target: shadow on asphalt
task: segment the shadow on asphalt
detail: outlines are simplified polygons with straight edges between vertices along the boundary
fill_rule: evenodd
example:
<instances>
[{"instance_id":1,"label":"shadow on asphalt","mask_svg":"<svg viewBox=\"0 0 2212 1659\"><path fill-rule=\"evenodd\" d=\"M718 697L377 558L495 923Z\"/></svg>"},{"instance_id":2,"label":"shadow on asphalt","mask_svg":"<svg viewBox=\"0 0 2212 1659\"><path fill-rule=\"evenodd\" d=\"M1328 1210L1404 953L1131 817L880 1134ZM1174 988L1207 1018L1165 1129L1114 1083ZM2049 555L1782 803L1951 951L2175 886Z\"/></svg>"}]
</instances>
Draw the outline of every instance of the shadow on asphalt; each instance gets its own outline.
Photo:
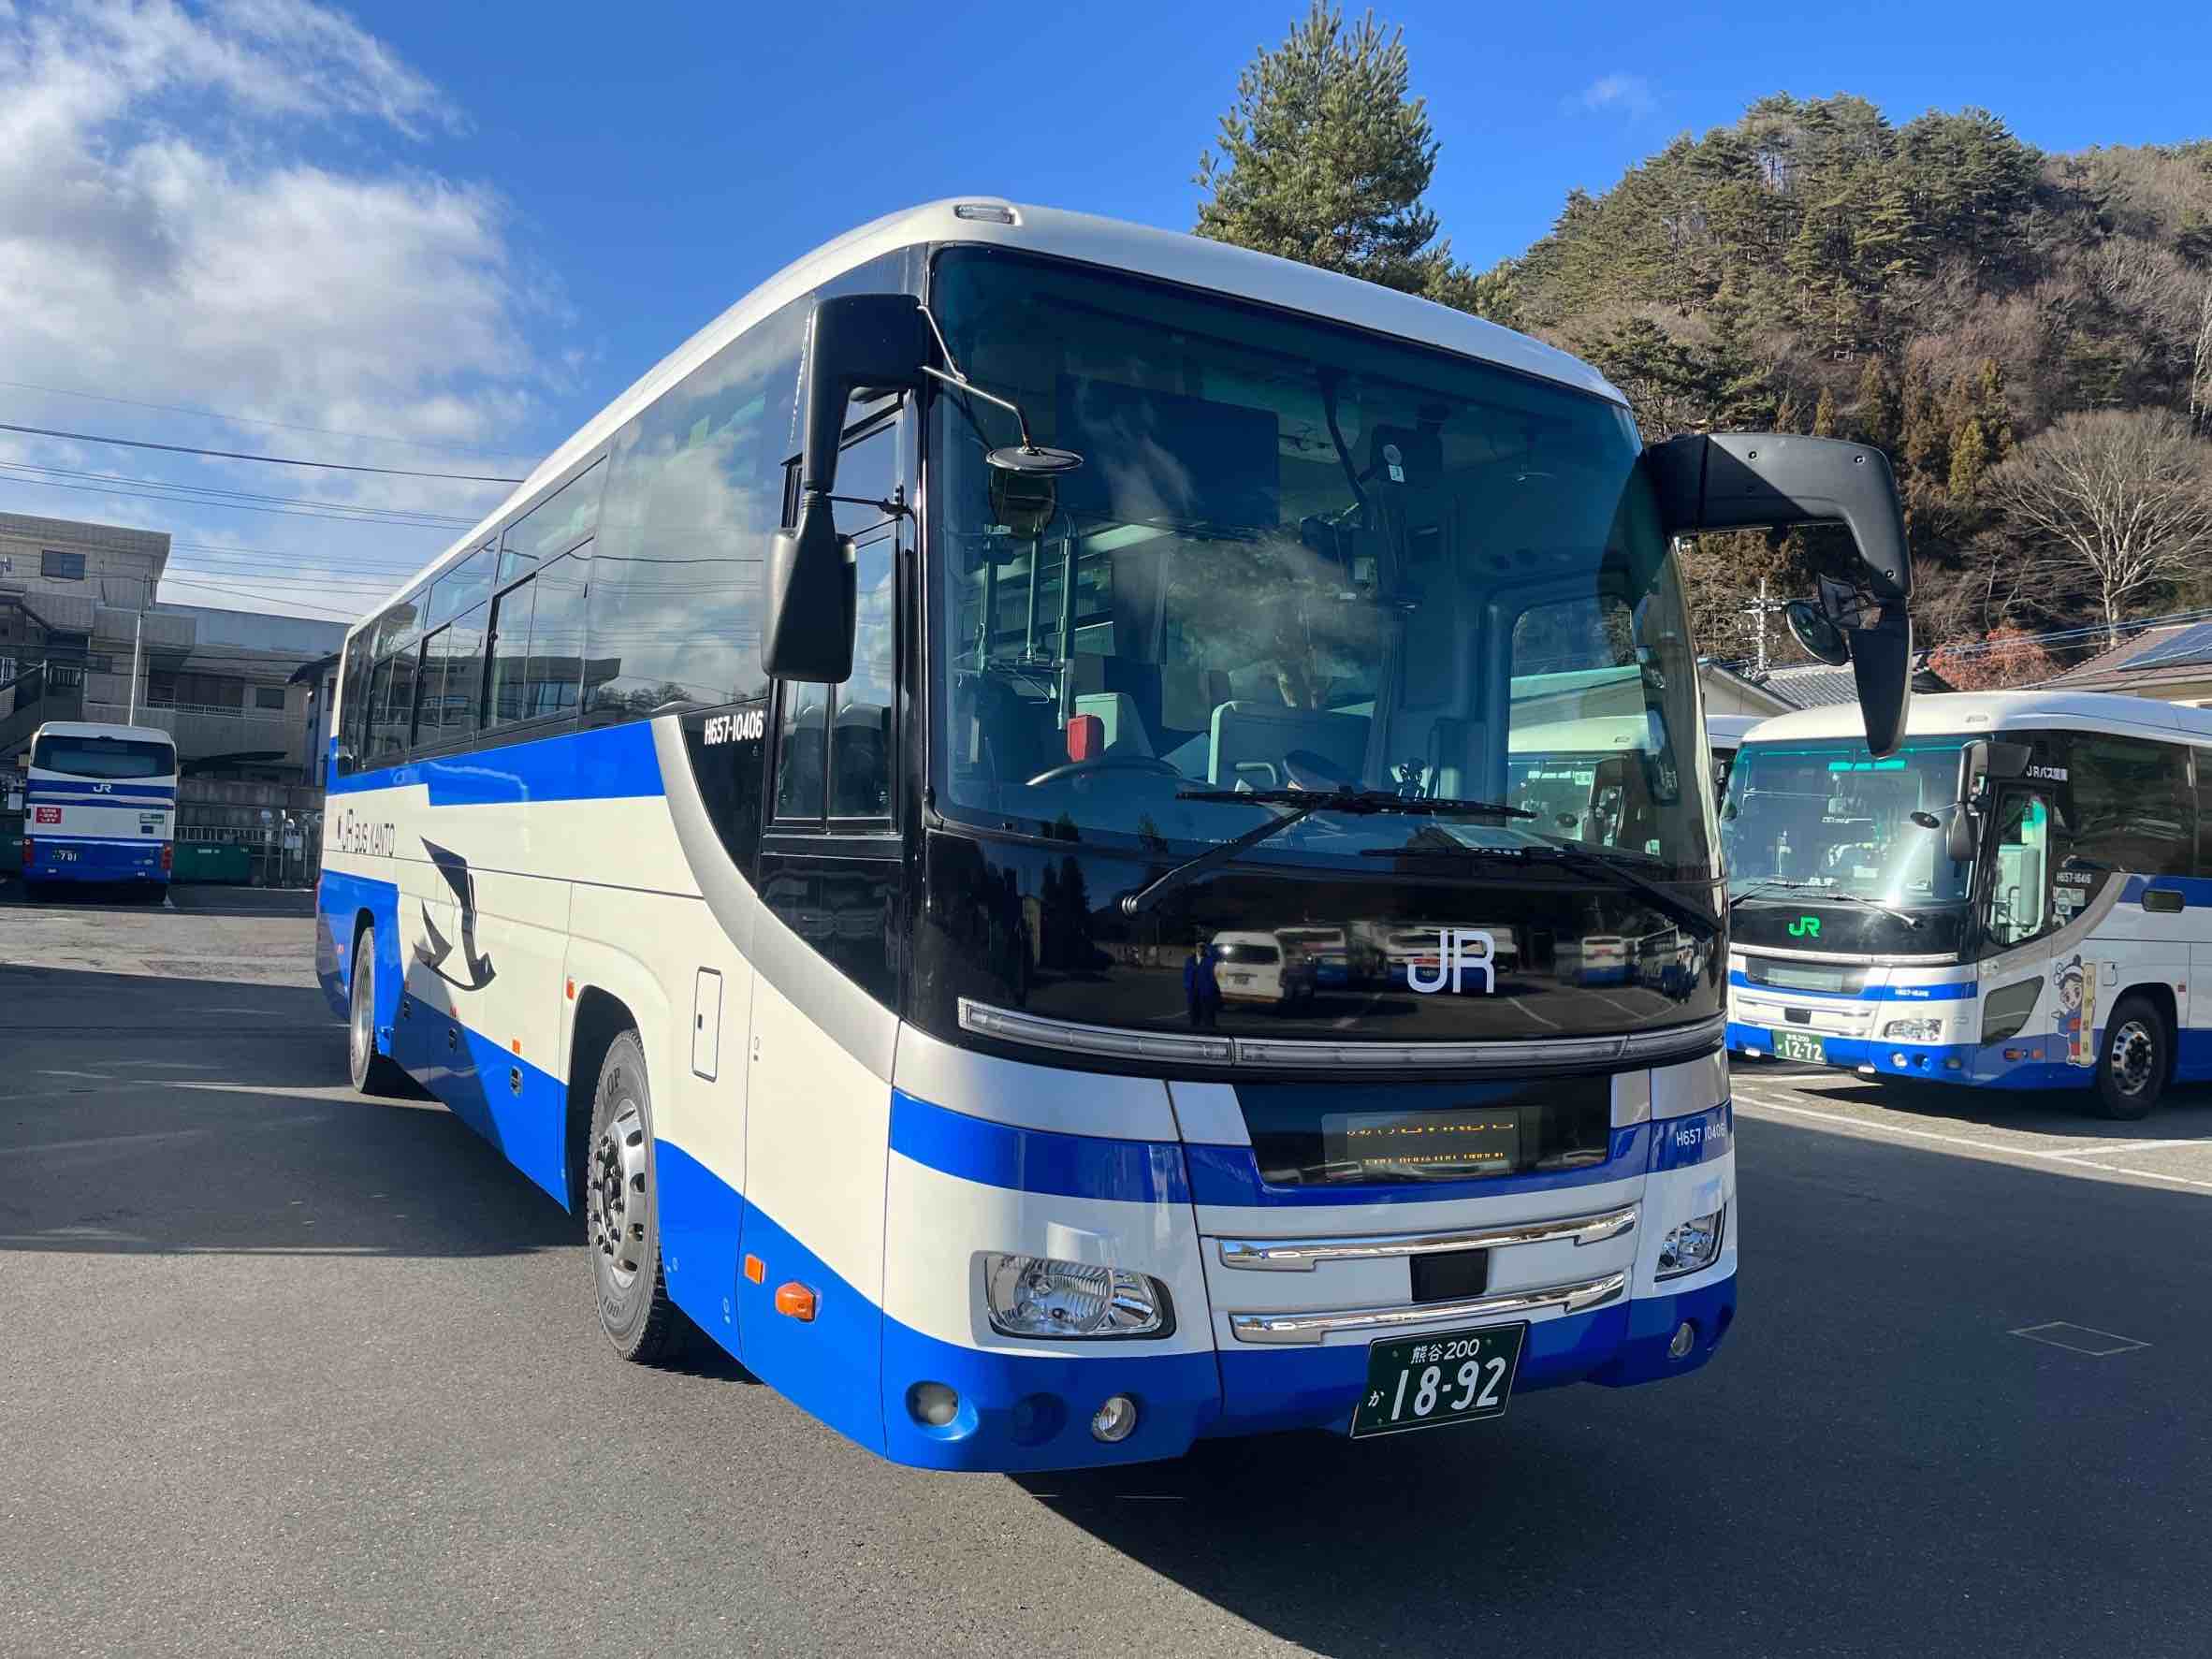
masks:
<instances>
[{"instance_id":1,"label":"shadow on asphalt","mask_svg":"<svg viewBox=\"0 0 2212 1659\"><path fill-rule=\"evenodd\" d=\"M428 1097L371 1099L351 1093L342 1030L316 988L219 980L160 979L17 966L0 968L0 1166L13 1172L0 1186L0 1249L136 1253L246 1251L473 1256L523 1252L577 1244L578 1224L476 1134Z\"/></svg>"},{"instance_id":2,"label":"shadow on asphalt","mask_svg":"<svg viewBox=\"0 0 2212 1659\"><path fill-rule=\"evenodd\" d=\"M0 878L0 907L84 914L144 914L167 908L174 910L229 917L284 915L313 916L315 897L313 889L259 888L177 882L161 891L138 885L115 883L63 884L31 896L19 879Z\"/></svg>"},{"instance_id":3,"label":"shadow on asphalt","mask_svg":"<svg viewBox=\"0 0 2212 1659\"><path fill-rule=\"evenodd\" d=\"M2202 1245L2212 1201L1760 1122L1739 1142L1748 1208L1742 1316L1711 1364L1683 1380L1617 1391L1587 1385L1516 1397L1503 1420L1367 1442L1321 1433L1201 1443L1183 1463L1013 1477L1038 1502L1146 1567L1303 1650L1357 1659L1565 1650L1559 1637L1579 1627L1599 1652L1666 1605L1698 1609L1686 1623L1646 1628L1631 1646L1681 1652L2178 1652L2154 1634L2205 1600L2197 1533L2142 1520L2193 1511L2212 1468L2196 1390L2212 1348L2200 1318ZM2152 1345L2117 1359L2085 1358L2012 1333L2048 1320L2074 1320Z\"/></svg>"},{"instance_id":4,"label":"shadow on asphalt","mask_svg":"<svg viewBox=\"0 0 2212 1659\"><path fill-rule=\"evenodd\" d=\"M1874 1107L1901 1117L1963 1128L1984 1127L2086 1139L2134 1142L2147 1139L2212 1141L2212 1082L2170 1085L2148 1117L2132 1121L2111 1120L2095 1112L2088 1090L2007 1090L1957 1086L1909 1080L1875 1081L1830 1069L1738 1059L1731 1061L1731 1080L1739 1084L1773 1084L1797 1092L1807 1103Z\"/></svg>"}]
</instances>

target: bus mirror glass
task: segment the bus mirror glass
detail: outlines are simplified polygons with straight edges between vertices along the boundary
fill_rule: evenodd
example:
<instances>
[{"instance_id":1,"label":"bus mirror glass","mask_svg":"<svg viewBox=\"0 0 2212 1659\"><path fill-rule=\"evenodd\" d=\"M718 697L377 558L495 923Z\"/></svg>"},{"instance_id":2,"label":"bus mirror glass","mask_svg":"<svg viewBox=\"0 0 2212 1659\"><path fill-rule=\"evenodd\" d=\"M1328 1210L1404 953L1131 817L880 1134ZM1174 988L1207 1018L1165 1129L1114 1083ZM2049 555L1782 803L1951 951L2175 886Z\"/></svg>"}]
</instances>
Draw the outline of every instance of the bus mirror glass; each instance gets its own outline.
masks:
<instances>
[{"instance_id":1,"label":"bus mirror glass","mask_svg":"<svg viewBox=\"0 0 2212 1659\"><path fill-rule=\"evenodd\" d=\"M1850 650L1841 631L1825 618L1811 601L1789 601L1783 607L1784 619L1791 634L1805 650L1818 661L1832 666L1841 666L1850 660Z\"/></svg>"},{"instance_id":2,"label":"bus mirror glass","mask_svg":"<svg viewBox=\"0 0 2212 1659\"><path fill-rule=\"evenodd\" d=\"M1877 449L1846 441L1775 433L1692 434L1652 445L1644 457L1664 528L1672 535L1839 522L1851 533L1858 562L1847 580L1820 579L1819 614L1840 635L1847 656L1829 656L1800 636L1813 655L1835 665L1852 662L1870 750L1878 757L1893 753L1902 735L1911 691L1910 567L1900 502L1886 458Z\"/></svg>"}]
</instances>

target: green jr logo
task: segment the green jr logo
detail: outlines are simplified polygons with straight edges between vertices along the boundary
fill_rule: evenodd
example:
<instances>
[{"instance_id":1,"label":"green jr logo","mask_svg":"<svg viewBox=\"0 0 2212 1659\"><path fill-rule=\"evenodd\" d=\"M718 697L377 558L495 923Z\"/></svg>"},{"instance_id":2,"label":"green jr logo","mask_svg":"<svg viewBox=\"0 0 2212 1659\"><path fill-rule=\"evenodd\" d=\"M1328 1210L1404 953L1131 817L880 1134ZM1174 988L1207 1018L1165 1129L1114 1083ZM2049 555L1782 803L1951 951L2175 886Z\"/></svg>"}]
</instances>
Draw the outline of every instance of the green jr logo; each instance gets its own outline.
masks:
<instances>
[{"instance_id":1,"label":"green jr logo","mask_svg":"<svg viewBox=\"0 0 2212 1659\"><path fill-rule=\"evenodd\" d=\"M1818 938L1822 922L1817 916L1803 915L1788 926L1787 931L1792 938Z\"/></svg>"}]
</instances>

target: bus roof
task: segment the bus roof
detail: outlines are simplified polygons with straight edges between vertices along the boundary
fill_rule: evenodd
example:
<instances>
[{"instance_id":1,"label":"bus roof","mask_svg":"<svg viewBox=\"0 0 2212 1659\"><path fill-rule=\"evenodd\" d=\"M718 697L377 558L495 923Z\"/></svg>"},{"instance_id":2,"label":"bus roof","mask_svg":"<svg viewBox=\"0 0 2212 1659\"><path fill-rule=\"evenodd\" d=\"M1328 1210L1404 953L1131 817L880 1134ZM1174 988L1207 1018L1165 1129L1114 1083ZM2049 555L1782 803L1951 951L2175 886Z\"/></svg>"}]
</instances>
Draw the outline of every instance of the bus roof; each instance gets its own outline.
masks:
<instances>
[{"instance_id":1,"label":"bus roof","mask_svg":"<svg viewBox=\"0 0 2212 1659\"><path fill-rule=\"evenodd\" d=\"M448 560L479 546L492 528L599 447L633 415L749 327L792 298L875 257L910 246L940 242L980 243L1061 256L1259 301L1455 353L1624 403L1623 395L1592 368L1576 357L1485 319L1344 275L1201 238L1061 210L1023 206L987 196L943 199L880 218L823 245L771 276L663 358L549 456L496 509L381 601L361 620L371 619ZM978 209L1011 215L1011 225L961 214Z\"/></svg>"},{"instance_id":2,"label":"bus roof","mask_svg":"<svg viewBox=\"0 0 2212 1659\"><path fill-rule=\"evenodd\" d=\"M69 720L51 720L43 723L30 735L33 742L43 736L100 738L158 742L174 746L173 735L162 728L115 723Z\"/></svg>"},{"instance_id":3,"label":"bus roof","mask_svg":"<svg viewBox=\"0 0 2212 1659\"><path fill-rule=\"evenodd\" d=\"M1907 736L1977 736L2015 728L2081 727L2212 744L2212 711L2111 692L2033 690L2021 691L1925 694L1913 698L1907 726ZM1746 739L1747 745L1782 741L1863 736L1860 711L1855 704L1812 708L1764 720Z\"/></svg>"}]
</instances>

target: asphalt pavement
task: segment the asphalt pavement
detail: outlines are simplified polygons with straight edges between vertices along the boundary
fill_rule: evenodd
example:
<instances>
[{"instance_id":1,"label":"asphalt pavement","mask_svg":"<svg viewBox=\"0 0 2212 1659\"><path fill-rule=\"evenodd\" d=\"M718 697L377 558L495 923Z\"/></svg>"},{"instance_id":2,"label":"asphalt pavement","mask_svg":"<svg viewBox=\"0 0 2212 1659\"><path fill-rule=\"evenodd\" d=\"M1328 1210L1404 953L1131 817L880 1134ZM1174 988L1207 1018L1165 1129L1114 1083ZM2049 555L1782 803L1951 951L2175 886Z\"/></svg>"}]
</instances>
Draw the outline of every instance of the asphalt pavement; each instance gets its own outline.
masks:
<instances>
[{"instance_id":1,"label":"asphalt pavement","mask_svg":"<svg viewBox=\"0 0 2212 1659\"><path fill-rule=\"evenodd\" d=\"M570 1220L434 1101L363 1101L345 1088L342 1034L313 988L307 919L184 898L178 907L0 905L0 1264L7 1322L0 1397L0 1652L32 1653L1170 1653L2204 1654L2212 1650L2208 1552L2211 1191L2186 1159L2212 1144L2212 1094L2190 1090L2146 1125L2103 1126L2062 1106L1976 1100L1971 1113L1772 1067L1739 1073L1743 1272L1739 1319L1716 1362L1675 1385L1529 1394L1497 1422L1371 1443L1305 1435L1210 1445L1181 1464L1026 1478L927 1475L882 1463L709 1354L662 1371L620 1365L594 1331L588 1265Z\"/></svg>"}]
</instances>

